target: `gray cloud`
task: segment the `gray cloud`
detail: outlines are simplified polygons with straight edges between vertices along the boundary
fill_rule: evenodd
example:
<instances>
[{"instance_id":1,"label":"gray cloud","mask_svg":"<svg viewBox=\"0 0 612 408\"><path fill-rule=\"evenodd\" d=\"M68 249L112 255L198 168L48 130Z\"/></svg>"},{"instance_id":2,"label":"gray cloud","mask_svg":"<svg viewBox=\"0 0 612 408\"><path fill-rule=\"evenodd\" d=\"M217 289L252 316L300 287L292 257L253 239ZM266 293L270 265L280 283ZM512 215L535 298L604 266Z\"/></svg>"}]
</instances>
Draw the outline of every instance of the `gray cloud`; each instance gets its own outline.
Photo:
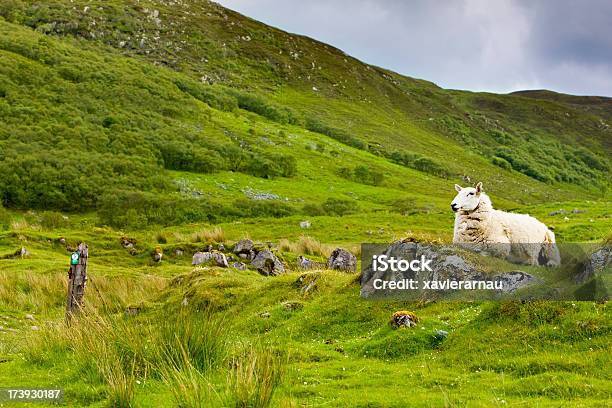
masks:
<instances>
[{"instance_id":1,"label":"gray cloud","mask_svg":"<svg viewBox=\"0 0 612 408\"><path fill-rule=\"evenodd\" d=\"M566 93L612 96L612 2L608 0L495 0L440 0L436 1L418 0L407 1L397 0L220 0L220 4L256 19L288 31L306 35L331 44L366 62L393 70L406 75L430 80L447 88L508 92L521 89L544 88Z\"/></svg>"}]
</instances>

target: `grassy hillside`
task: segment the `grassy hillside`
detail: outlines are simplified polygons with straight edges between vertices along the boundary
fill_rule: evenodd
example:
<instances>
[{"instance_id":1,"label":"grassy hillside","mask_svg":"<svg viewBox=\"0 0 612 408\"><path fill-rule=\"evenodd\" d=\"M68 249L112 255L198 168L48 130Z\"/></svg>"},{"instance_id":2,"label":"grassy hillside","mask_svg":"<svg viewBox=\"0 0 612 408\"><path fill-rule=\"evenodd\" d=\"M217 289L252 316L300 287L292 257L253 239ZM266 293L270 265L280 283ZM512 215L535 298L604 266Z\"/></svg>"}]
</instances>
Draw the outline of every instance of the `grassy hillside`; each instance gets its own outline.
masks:
<instances>
[{"instance_id":1,"label":"grassy hillside","mask_svg":"<svg viewBox=\"0 0 612 408\"><path fill-rule=\"evenodd\" d=\"M561 242L599 242L612 234L611 139L609 99L564 95L543 91L503 95L447 90L361 62L328 45L275 29L206 1L148 1L0 1L0 371L0 387L49 386L65 388L65 406L384 406L606 406L612 395L608 348L612 324L607 302L442 303L373 302L360 299L357 276L322 270L303 275L295 266L299 254L322 262L337 245L358 253L362 242L386 242L407 237L436 242L452 240L454 184L469 185L482 180L496 208L532 214L552 228ZM228 247L245 236L274 247L289 269L281 277L262 277L255 271L191 266L191 253L224 242ZM68 255L81 240L90 245L87 315L68 329L63 321ZM393 330L387 324L393 311L412 309L422 320L415 329ZM151 255L157 246L165 253L161 263L152 262ZM137 243L131 250L120 245L123 236ZM314 290L304 292L304 282L315 281ZM436 335L436 329L449 331L446 339ZM13 256L24 246L28 256Z\"/></svg>"}]
</instances>

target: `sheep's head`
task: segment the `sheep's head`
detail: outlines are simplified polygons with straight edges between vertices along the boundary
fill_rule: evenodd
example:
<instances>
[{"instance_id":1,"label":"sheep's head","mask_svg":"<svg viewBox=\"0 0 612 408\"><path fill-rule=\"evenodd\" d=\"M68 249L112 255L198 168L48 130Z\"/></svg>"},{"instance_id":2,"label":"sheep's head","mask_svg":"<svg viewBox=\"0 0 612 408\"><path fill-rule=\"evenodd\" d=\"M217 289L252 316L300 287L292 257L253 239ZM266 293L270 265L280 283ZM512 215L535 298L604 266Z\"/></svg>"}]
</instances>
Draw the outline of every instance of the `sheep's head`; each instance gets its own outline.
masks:
<instances>
[{"instance_id":1,"label":"sheep's head","mask_svg":"<svg viewBox=\"0 0 612 408\"><path fill-rule=\"evenodd\" d=\"M480 181L475 188L471 187L463 188L455 183L455 188L457 192L456 196L453 200L451 204L451 209L455 212L459 211L468 212L474 211L478 206L480 204L482 188L482 184Z\"/></svg>"}]
</instances>

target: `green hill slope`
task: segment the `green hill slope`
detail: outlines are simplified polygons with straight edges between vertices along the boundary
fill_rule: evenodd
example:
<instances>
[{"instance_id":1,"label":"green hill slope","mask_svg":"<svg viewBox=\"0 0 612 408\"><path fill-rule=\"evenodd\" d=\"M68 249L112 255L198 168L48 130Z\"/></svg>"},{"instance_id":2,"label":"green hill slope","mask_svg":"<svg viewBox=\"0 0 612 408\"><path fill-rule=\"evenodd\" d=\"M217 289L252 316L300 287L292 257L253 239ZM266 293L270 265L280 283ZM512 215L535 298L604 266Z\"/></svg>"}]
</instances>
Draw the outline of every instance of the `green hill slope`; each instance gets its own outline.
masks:
<instances>
[{"instance_id":1,"label":"green hill slope","mask_svg":"<svg viewBox=\"0 0 612 408\"><path fill-rule=\"evenodd\" d=\"M610 152L608 118L598 110L586 112L572 103L540 101L517 96L448 91L424 81L408 78L362 63L323 43L277 30L208 2L75 2L65 1L31 2L13 1L3 4L0 14L10 23L2 23L2 88L4 172L17 175L4 181L0 192L5 206L23 208L44 206L64 210L95 208L106 193L122 190L172 193L177 190L169 169L204 174L230 170L266 179L289 177L302 184L352 180L434 197L465 176L485 182L490 193L518 203L565 200L578 194L593 198L609 196ZM321 203L325 194L300 198ZM231 210L214 209L232 219ZM90 177L75 179L75 173L86 172ZM355 158L368 169L355 169ZM39 191L31 198L25 188Z\"/></svg>"}]
</instances>

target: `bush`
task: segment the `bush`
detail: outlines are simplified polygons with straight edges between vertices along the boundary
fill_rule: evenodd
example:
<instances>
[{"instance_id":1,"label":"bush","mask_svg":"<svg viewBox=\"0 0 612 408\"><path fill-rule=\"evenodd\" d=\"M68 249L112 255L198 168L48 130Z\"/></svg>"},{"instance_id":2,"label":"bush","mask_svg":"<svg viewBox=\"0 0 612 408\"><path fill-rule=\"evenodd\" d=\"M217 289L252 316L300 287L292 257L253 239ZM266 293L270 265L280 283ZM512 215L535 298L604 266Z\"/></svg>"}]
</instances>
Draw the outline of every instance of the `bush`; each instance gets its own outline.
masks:
<instances>
[{"instance_id":1,"label":"bush","mask_svg":"<svg viewBox=\"0 0 612 408\"><path fill-rule=\"evenodd\" d=\"M372 170L367 166L363 165L359 165L352 169L347 167L343 167L338 170L339 176L352 181L364 184L377 186L382 184L384 177L383 173Z\"/></svg>"},{"instance_id":2,"label":"bush","mask_svg":"<svg viewBox=\"0 0 612 408\"><path fill-rule=\"evenodd\" d=\"M353 213L357 211L357 205L354 201L341 199L332 198L328 198L323 205L323 209L327 214L332 215L342 216Z\"/></svg>"},{"instance_id":3,"label":"bush","mask_svg":"<svg viewBox=\"0 0 612 408\"><path fill-rule=\"evenodd\" d=\"M328 136L340 142L349 146L354 147L361 150L365 150L366 146L364 142L340 129L333 128L323 123L316 118L311 118L306 119L305 125L307 129L313 132L320 133Z\"/></svg>"},{"instance_id":4,"label":"bush","mask_svg":"<svg viewBox=\"0 0 612 408\"><path fill-rule=\"evenodd\" d=\"M9 213L5 208L0 205L0 230L5 230L9 229L12 219Z\"/></svg>"},{"instance_id":5,"label":"bush","mask_svg":"<svg viewBox=\"0 0 612 408\"><path fill-rule=\"evenodd\" d=\"M397 164L437 176L447 178L451 176L451 172L441 165L432 159L415 153L395 151L388 156L389 159Z\"/></svg>"},{"instance_id":6,"label":"bush","mask_svg":"<svg viewBox=\"0 0 612 408\"><path fill-rule=\"evenodd\" d=\"M99 220L101 224L118 228L139 229L152 224L165 226L184 223L207 222L215 222L229 215L230 211L203 199L187 198L177 199L163 198L151 193L124 191L113 191L102 196L97 207Z\"/></svg>"},{"instance_id":7,"label":"bush","mask_svg":"<svg viewBox=\"0 0 612 408\"><path fill-rule=\"evenodd\" d=\"M256 218L259 217L283 217L292 215L295 213L295 209L291 206L283 202L270 200L252 200L243 198L233 201L233 216Z\"/></svg>"},{"instance_id":8,"label":"bush","mask_svg":"<svg viewBox=\"0 0 612 408\"><path fill-rule=\"evenodd\" d=\"M40 222L42 227L48 230L51 230L63 227L65 227L69 224L67 219L60 213L52 211L46 211L41 214Z\"/></svg>"},{"instance_id":9,"label":"bush","mask_svg":"<svg viewBox=\"0 0 612 408\"><path fill-rule=\"evenodd\" d=\"M276 122L284 124L299 124L299 120L296 114L289 108L276 106L269 103L263 98L254 94L246 93L235 90L230 90L231 94L236 98L239 108L255 113Z\"/></svg>"},{"instance_id":10,"label":"bush","mask_svg":"<svg viewBox=\"0 0 612 408\"><path fill-rule=\"evenodd\" d=\"M302 212L307 215L312 216L322 216L326 215L325 211L321 205L315 204L305 204L302 209Z\"/></svg>"},{"instance_id":11,"label":"bush","mask_svg":"<svg viewBox=\"0 0 612 408\"><path fill-rule=\"evenodd\" d=\"M512 170L512 166L508 161L503 158L495 156L492 159L492 164L493 164L506 170Z\"/></svg>"},{"instance_id":12,"label":"bush","mask_svg":"<svg viewBox=\"0 0 612 408\"><path fill-rule=\"evenodd\" d=\"M238 108L238 103L235 97L229 95L221 89L216 88L183 78L175 80L176 86L182 91L207 104L211 107L220 110L231 112Z\"/></svg>"}]
</instances>

